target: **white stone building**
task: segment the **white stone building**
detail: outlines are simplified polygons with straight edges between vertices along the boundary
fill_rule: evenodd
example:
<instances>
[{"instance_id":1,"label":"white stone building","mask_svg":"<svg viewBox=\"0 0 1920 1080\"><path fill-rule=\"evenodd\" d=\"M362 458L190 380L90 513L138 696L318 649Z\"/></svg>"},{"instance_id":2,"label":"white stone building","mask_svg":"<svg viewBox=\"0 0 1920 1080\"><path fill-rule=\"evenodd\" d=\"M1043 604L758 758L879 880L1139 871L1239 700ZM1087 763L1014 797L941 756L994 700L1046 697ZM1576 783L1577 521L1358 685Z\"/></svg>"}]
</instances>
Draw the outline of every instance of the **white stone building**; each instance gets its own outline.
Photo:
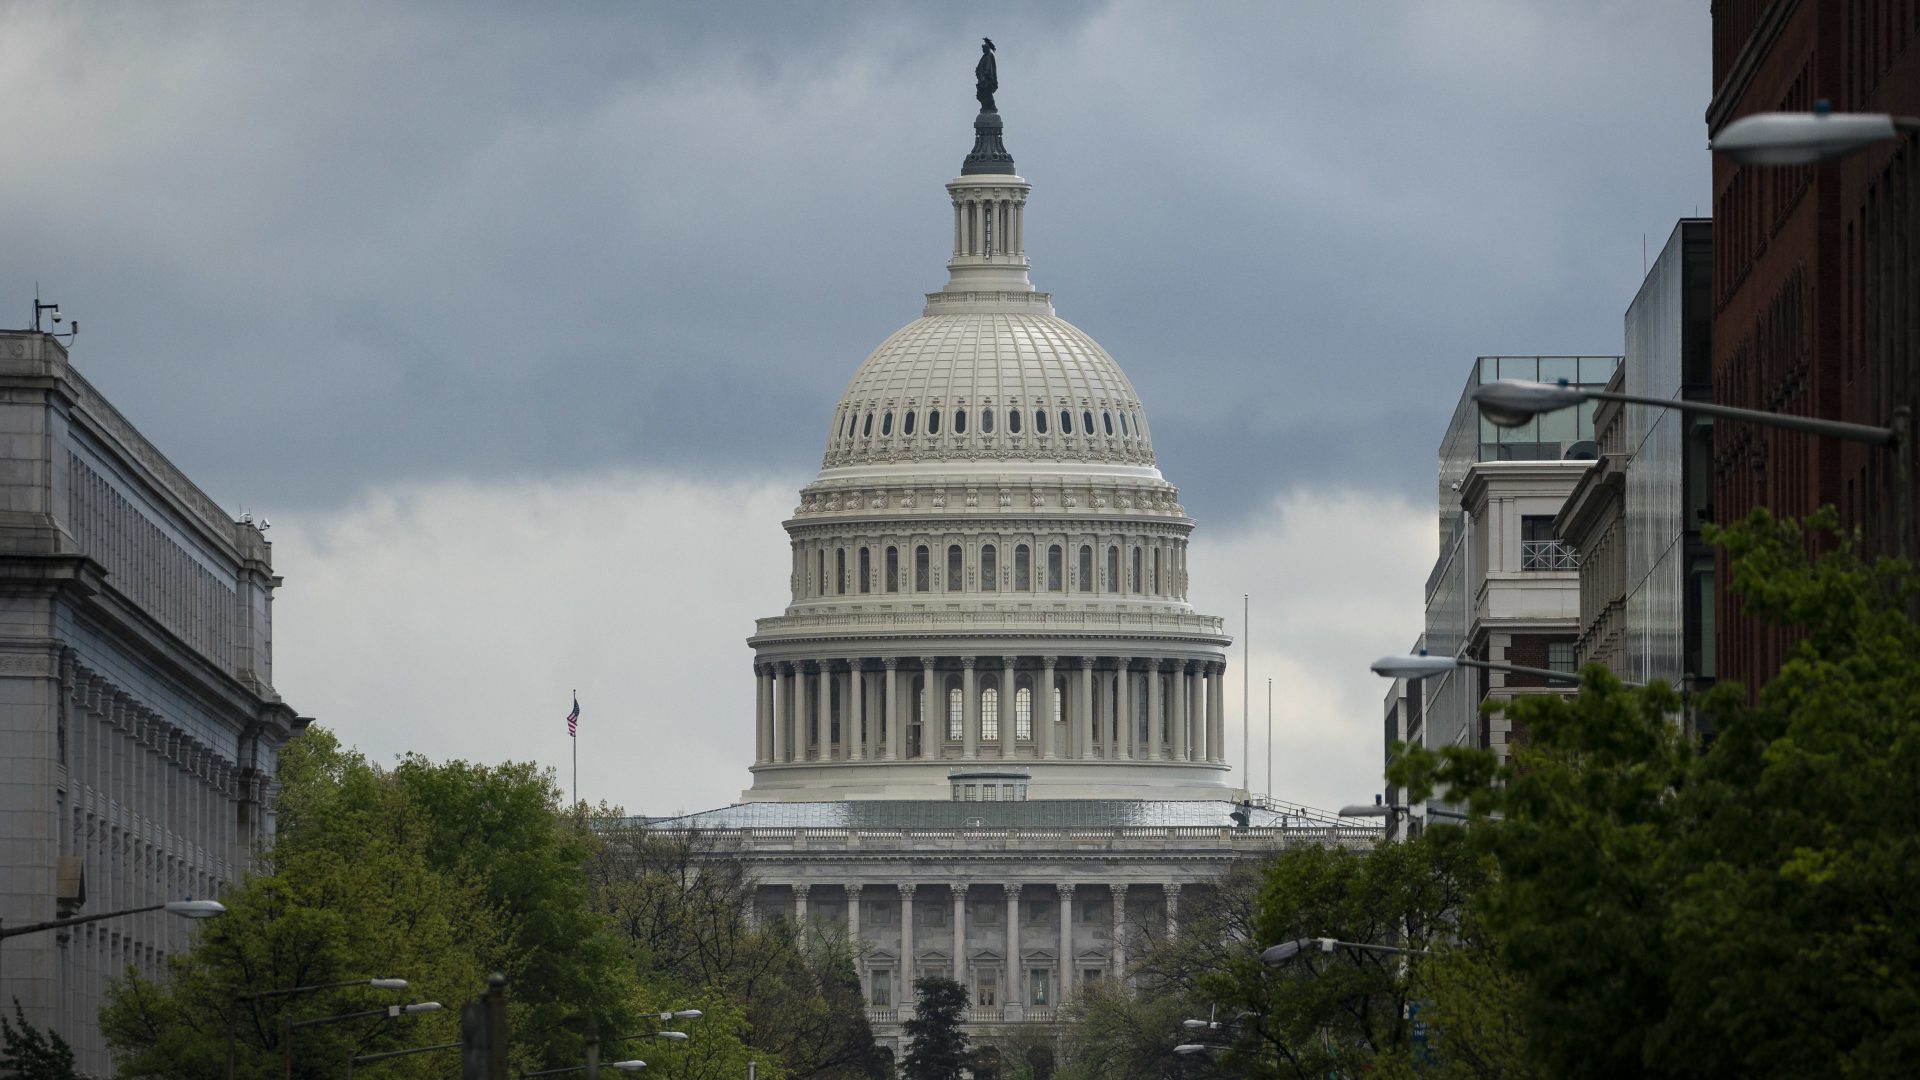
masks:
<instances>
[{"instance_id":1,"label":"white stone building","mask_svg":"<svg viewBox=\"0 0 1920 1080\"><path fill-rule=\"evenodd\" d=\"M214 895L240 875L271 828L278 749L305 724L272 688L272 593L279 584L261 528L234 520L174 466L73 368L60 341L44 333L0 331L0 425L7 468L0 481L0 773L0 922L16 925ZM72 1044L83 1075L108 1075L112 1069L96 1021L106 981L133 966L156 977L167 954L186 945L192 924L164 913L148 913L59 931L26 934L0 942L0 982L8 1010L17 996L30 1023L58 1032Z\"/></svg>"},{"instance_id":2,"label":"white stone building","mask_svg":"<svg viewBox=\"0 0 1920 1080\"><path fill-rule=\"evenodd\" d=\"M1306 812L1236 806L1227 778L1223 709L1227 638L1220 618L1195 612L1188 600L1187 540L1195 525L1158 469L1144 406L1116 362L1029 283L1025 225L1029 188L1002 145L1000 116L982 111L961 176L947 183L953 234L948 283L861 364L830 420L823 466L786 526L792 546L791 594L784 614L761 620L750 642L758 685L753 783L735 806L645 825L699 831L716 856L745 861L757 879L757 914L843 923L862 944L861 973L878 1039L897 1050L914 977L948 973L970 989L976 1037L1014 1023L1051 1021L1056 1005L1090 980L1123 976L1134 936L1176 927L1181 890L1204 886L1232 863L1302 841L1367 845L1379 832Z\"/></svg>"}]
</instances>

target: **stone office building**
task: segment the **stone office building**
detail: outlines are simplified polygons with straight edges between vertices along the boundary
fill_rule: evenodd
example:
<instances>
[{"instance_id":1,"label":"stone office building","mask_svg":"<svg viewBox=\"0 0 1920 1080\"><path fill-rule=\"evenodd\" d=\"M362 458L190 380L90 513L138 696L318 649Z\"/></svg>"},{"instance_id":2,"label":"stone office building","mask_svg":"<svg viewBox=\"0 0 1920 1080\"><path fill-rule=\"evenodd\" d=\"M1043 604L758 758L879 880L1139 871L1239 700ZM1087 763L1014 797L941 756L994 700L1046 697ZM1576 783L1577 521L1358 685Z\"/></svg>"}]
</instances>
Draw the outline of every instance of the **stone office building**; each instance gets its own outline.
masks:
<instances>
[{"instance_id":1,"label":"stone office building","mask_svg":"<svg viewBox=\"0 0 1920 1080\"><path fill-rule=\"evenodd\" d=\"M0 331L0 429L6 449L0 492L0 758L9 766L0 783L0 918L9 925L215 895L247 868L258 845L272 835L275 766L279 749L304 723L272 687L272 594L277 585L266 540L254 523L236 522L174 466L70 364L66 349L51 334ZM66 1037L84 1074L107 1075L112 1069L95 1021L106 982L131 965L157 976L167 954L186 945L192 924L162 912L11 938L0 949L0 986L23 1005L27 1021Z\"/></svg>"},{"instance_id":2,"label":"stone office building","mask_svg":"<svg viewBox=\"0 0 1920 1080\"><path fill-rule=\"evenodd\" d=\"M1370 844L1379 831L1303 811L1238 805L1227 781L1223 688L1228 640L1220 618L1195 612L1188 600L1190 519L1158 469L1144 405L1115 361L1030 284L1025 232L1029 183L1015 173L996 112L982 111L960 176L946 184L953 232L948 284L862 363L831 417L823 463L789 522L792 591L783 615L761 620L751 641L758 688L753 782L738 805L639 825L698 833L711 856L744 862L757 879L757 915L842 923L861 944L860 972L879 1040L897 1051L915 977L948 974L969 988L975 1037L1054 1018L1057 1005L1090 981L1124 976L1140 935L1176 929L1183 891L1206 887L1233 863L1298 843Z\"/></svg>"}]
</instances>

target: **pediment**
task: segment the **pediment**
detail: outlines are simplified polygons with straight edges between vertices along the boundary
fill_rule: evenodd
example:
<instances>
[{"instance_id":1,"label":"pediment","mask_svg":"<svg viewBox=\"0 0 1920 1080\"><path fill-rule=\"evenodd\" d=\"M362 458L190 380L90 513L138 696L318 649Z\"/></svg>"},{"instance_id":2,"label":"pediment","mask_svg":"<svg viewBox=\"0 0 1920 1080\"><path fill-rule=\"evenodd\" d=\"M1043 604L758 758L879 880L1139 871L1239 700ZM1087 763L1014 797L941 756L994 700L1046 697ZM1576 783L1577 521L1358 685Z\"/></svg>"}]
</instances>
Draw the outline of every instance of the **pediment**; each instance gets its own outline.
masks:
<instances>
[{"instance_id":1,"label":"pediment","mask_svg":"<svg viewBox=\"0 0 1920 1080\"><path fill-rule=\"evenodd\" d=\"M950 954L937 950L928 950L917 953L916 960L921 963L945 963L950 962L951 958Z\"/></svg>"},{"instance_id":2,"label":"pediment","mask_svg":"<svg viewBox=\"0 0 1920 1080\"><path fill-rule=\"evenodd\" d=\"M996 950L987 948L972 950L969 954L969 959L976 961L1000 961L1004 959L1004 954Z\"/></svg>"}]
</instances>

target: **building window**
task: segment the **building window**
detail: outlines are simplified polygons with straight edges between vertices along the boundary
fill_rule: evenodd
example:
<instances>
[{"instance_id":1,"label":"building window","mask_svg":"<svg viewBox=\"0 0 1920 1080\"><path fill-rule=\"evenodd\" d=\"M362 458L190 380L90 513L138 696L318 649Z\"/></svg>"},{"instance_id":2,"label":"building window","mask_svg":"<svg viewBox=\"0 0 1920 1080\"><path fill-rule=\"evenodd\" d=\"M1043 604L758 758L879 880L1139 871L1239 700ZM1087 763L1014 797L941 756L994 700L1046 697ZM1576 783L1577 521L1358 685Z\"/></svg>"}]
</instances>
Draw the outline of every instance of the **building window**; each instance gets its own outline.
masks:
<instances>
[{"instance_id":1,"label":"building window","mask_svg":"<svg viewBox=\"0 0 1920 1080\"><path fill-rule=\"evenodd\" d=\"M982 546L980 559L981 573L981 586L984 591L997 591L997 551L995 546L991 544Z\"/></svg>"},{"instance_id":2,"label":"building window","mask_svg":"<svg viewBox=\"0 0 1920 1080\"><path fill-rule=\"evenodd\" d=\"M894 907L892 903L881 901L870 901L865 904L863 912L863 920L867 925L878 926L887 926L892 925L894 918Z\"/></svg>"},{"instance_id":3,"label":"building window","mask_svg":"<svg viewBox=\"0 0 1920 1080\"><path fill-rule=\"evenodd\" d=\"M963 588L964 582L963 555L961 547L957 545L950 545L947 555L947 581L946 586L948 591L959 591Z\"/></svg>"},{"instance_id":4,"label":"building window","mask_svg":"<svg viewBox=\"0 0 1920 1080\"><path fill-rule=\"evenodd\" d=\"M1106 436L1110 438L1114 435L1114 427L1112 414L1107 411L1103 411L1102 416L1103 425Z\"/></svg>"},{"instance_id":5,"label":"building window","mask_svg":"<svg viewBox=\"0 0 1920 1080\"><path fill-rule=\"evenodd\" d=\"M1064 689L1064 681L1056 677L1056 684L1051 695L1052 703L1052 718L1055 723L1064 723L1063 711L1065 694Z\"/></svg>"},{"instance_id":6,"label":"building window","mask_svg":"<svg viewBox=\"0 0 1920 1080\"><path fill-rule=\"evenodd\" d=\"M890 409L883 413L881 432L883 436L891 435L893 422L893 415Z\"/></svg>"},{"instance_id":7,"label":"building window","mask_svg":"<svg viewBox=\"0 0 1920 1080\"><path fill-rule=\"evenodd\" d=\"M1044 1006L1050 1004L1050 971L1046 969L1033 969L1030 973L1030 986L1029 1003L1036 1006Z\"/></svg>"},{"instance_id":8,"label":"building window","mask_svg":"<svg viewBox=\"0 0 1920 1080\"><path fill-rule=\"evenodd\" d=\"M1091 411L1087 410L1082 412L1082 432L1090 436L1095 433Z\"/></svg>"},{"instance_id":9,"label":"building window","mask_svg":"<svg viewBox=\"0 0 1920 1080\"><path fill-rule=\"evenodd\" d=\"M1551 670L1570 673L1576 671L1575 658L1575 643L1570 641L1549 641L1547 645L1547 667Z\"/></svg>"},{"instance_id":10,"label":"building window","mask_svg":"<svg viewBox=\"0 0 1920 1080\"><path fill-rule=\"evenodd\" d=\"M871 593L871 549L863 546L859 551L859 578L858 591L863 594Z\"/></svg>"},{"instance_id":11,"label":"building window","mask_svg":"<svg viewBox=\"0 0 1920 1080\"><path fill-rule=\"evenodd\" d=\"M828 587L826 553L824 549L817 552L817 573L815 581L816 589L815 595L826 595Z\"/></svg>"},{"instance_id":12,"label":"building window","mask_svg":"<svg viewBox=\"0 0 1920 1080\"><path fill-rule=\"evenodd\" d=\"M982 801L998 801L998 793L999 789L997 785L989 784L981 785L982 795Z\"/></svg>"},{"instance_id":13,"label":"building window","mask_svg":"<svg viewBox=\"0 0 1920 1080\"><path fill-rule=\"evenodd\" d=\"M985 741L997 741L999 732L998 723L998 688L990 687L981 691L981 738Z\"/></svg>"},{"instance_id":14,"label":"building window","mask_svg":"<svg viewBox=\"0 0 1920 1080\"><path fill-rule=\"evenodd\" d=\"M1098 900L1089 900L1078 907L1078 920L1083 925L1104 925L1107 920L1107 902Z\"/></svg>"},{"instance_id":15,"label":"building window","mask_svg":"<svg viewBox=\"0 0 1920 1080\"><path fill-rule=\"evenodd\" d=\"M865 416L864 422L862 428L862 438L871 437L873 426L873 414L870 410Z\"/></svg>"},{"instance_id":16,"label":"building window","mask_svg":"<svg viewBox=\"0 0 1920 1080\"><path fill-rule=\"evenodd\" d=\"M1010 409L1008 412L1008 429L1011 434L1019 434L1022 430L1022 413L1017 409Z\"/></svg>"},{"instance_id":17,"label":"building window","mask_svg":"<svg viewBox=\"0 0 1920 1080\"><path fill-rule=\"evenodd\" d=\"M1034 423L1037 434L1047 434L1048 430L1048 418L1044 408L1034 410Z\"/></svg>"},{"instance_id":18,"label":"building window","mask_svg":"<svg viewBox=\"0 0 1920 1080\"><path fill-rule=\"evenodd\" d=\"M999 922L1000 907L997 903L990 901L977 901L973 906L972 922L977 926L993 925Z\"/></svg>"},{"instance_id":19,"label":"building window","mask_svg":"<svg viewBox=\"0 0 1920 1080\"><path fill-rule=\"evenodd\" d=\"M1100 983L1104 977L1104 969L1096 967L1081 968L1080 979L1080 985L1086 986Z\"/></svg>"},{"instance_id":20,"label":"building window","mask_svg":"<svg viewBox=\"0 0 1920 1080\"><path fill-rule=\"evenodd\" d=\"M904 416L903 429L903 434L909 436L915 434L916 420L916 412L913 410L907 410Z\"/></svg>"},{"instance_id":21,"label":"building window","mask_svg":"<svg viewBox=\"0 0 1920 1080\"><path fill-rule=\"evenodd\" d=\"M1157 596L1160 592L1159 584L1160 580L1160 569L1161 553L1157 547L1151 553L1151 566L1148 593Z\"/></svg>"},{"instance_id":22,"label":"building window","mask_svg":"<svg viewBox=\"0 0 1920 1080\"><path fill-rule=\"evenodd\" d=\"M1016 710L1016 739L1020 741L1028 741L1033 738L1032 725L1032 689L1027 687L1017 689L1015 702Z\"/></svg>"},{"instance_id":23,"label":"building window","mask_svg":"<svg viewBox=\"0 0 1920 1080\"><path fill-rule=\"evenodd\" d=\"M1144 582L1143 571L1143 554L1141 548L1135 547L1132 551L1132 575L1129 583L1130 591L1140 592Z\"/></svg>"},{"instance_id":24,"label":"building window","mask_svg":"<svg viewBox=\"0 0 1920 1080\"><path fill-rule=\"evenodd\" d=\"M981 428L983 433L990 434L994 432L994 410L991 408L986 408L982 410L981 421Z\"/></svg>"},{"instance_id":25,"label":"building window","mask_svg":"<svg viewBox=\"0 0 1920 1080\"><path fill-rule=\"evenodd\" d=\"M921 545L916 547L915 556L915 591L926 592L930 590L930 553L928 547Z\"/></svg>"},{"instance_id":26,"label":"building window","mask_svg":"<svg viewBox=\"0 0 1920 1080\"><path fill-rule=\"evenodd\" d=\"M1117 546L1110 546L1107 555L1106 587L1107 591L1120 591L1119 551Z\"/></svg>"},{"instance_id":27,"label":"building window","mask_svg":"<svg viewBox=\"0 0 1920 1080\"><path fill-rule=\"evenodd\" d=\"M944 926L946 922L946 906L941 903L928 903L923 906L916 906L917 921L921 926Z\"/></svg>"},{"instance_id":28,"label":"building window","mask_svg":"<svg viewBox=\"0 0 1920 1080\"><path fill-rule=\"evenodd\" d=\"M869 1001L872 1006L882 1008L891 1007L892 972L886 969L876 969L870 974L871 983Z\"/></svg>"},{"instance_id":29,"label":"building window","mask_svg":"<svg viewBox=\"0 0 1920 1080\"><path fill-rule=\"evenodd\" d=\"M1082 545L1079 552L1078 564L1079 580L1079 592L1091 592L1093 588L1093 557L1092 548L1087 545Z\"/></svg>"},{"instance_id":30,"label":"building window","mask_svg":"<svg viewBox=\"0 0 1920 1080\"><path fill-rule=\"evenodd\" d=\"M852 438L856 433L858 421L858 413L850 413L846 434L847 438Z\"/></svg>"},{"instance_id":31,"label":"building window","mask_svg":"<svg viewBox=\"0 0 1920 1080\"><path fill-rule=\"evenodd\" d=\"M941 414L940 410L936 409L930 411L928 423L928 431L929 435L936 435L939 433L941 424Z\"/></svg>"},{"instance_id":32,"label":"building window","mask_svg":"<svg viewBox=\"0 0 1920 1080\"><path fill-rule=\"evenodd\" d=\"M836 549L836 593L843 596L847 591L847 563L846 552L844 548Z\"/></svg>"},{"instance_id":33,"label":"building window","mask_svg":"<svg viewBox=\"0 0 1920 1080\"><path fill-rule=\"evenodd\" d=\"M1063 591L1063 553L1059 544L1049 546L1047 561L1047 590L1057 592Z\"/></svg>"},{"instance_id":34,"label":"building window","mask_svg":"<svg viewBox=\"0 0 1920 1080\"><path fill-rule=\"evenodd\" d=\"M948 706L947 739L953 741L961 740L963 736L963 700L961 688L953 687L948 690Z\"/></svg>"},{"instance_id":35,"label":"building window","mask_svg":"<svg viewBox=\"0 0 1920 1080\"><path fill-rule=\"evenodd\" d=\"M1027 545L1019 544L1015 549L1014 588L1018 591L1031 591L1031 582L1030 552Z\"/></svg>"},{"instance_id":36,"label":"building window","mask_svg":"<svg viewBox=\"0 0 1920 1080\"><path fill-rule=\"evenodd\" d=\"M897 547L890 546L886 549L885 560L885 590L890 593L899 592L899 553Z\"/></svg>"},{"instance_id":37,"label":"building window","mask_svg":"<svg viewBox=\"0 0 1920 1080\"><path fill-rule=\"evenodd\" d=\"M1023 909L1023 918L1029 926L1049 925L1053 923L1057 904L1051 901L1037 901L1031 900L1025 902Z\"/></svg>"},{"instance_id":38,"label":"building window","mask_svg":"<svg viewBox=\"0 0 1920 1080\"><path fill-rule=\"evenodd\" d=\"M1119 415L1120 430L1123 437L1130 435L1126 411L1122 410Z\"/></svg>"},{"instance_id":39,"label":"building window","mask_svg":"<svg viewBox=\"0 0 1920 1080\"><path fill-rule=\"evenodd\" d=\"M1553 517L1549 515L1523 515L1521 519L1521 543L1522 571L1542 571L1579 570L1579 560L1577 552L1553 535Z\"/></svg>"},{"instance_id":40,"label":"building window","mask_svg":"<svg viewBox=\"0 0 1920 1080\"><path fill-rule=\"evenodd\" d=\"M1071 415L1069 411L1064 409L1059 412L1060 433L1064 435L1071 435L1073 430Z\"/></svg>"},{"instance_id":41,"label":"building window","mask_svg":"<svg viewBox=\"0 0 1920 1080\"><path fill-rule=\"evenodd\" d=\"M967 429L967 415L966 410L961 409L955 411L954 418L954 430L956 434L965 434Z\"/></svg>"},{"instance_id":42,"label":"building window","mask_svg":"<svg viewBox=\"0 0 1920 1080\"><path fill-rule=\"evenodd\" d=\"M977 974L976 979L976 1005L983 1007L993 1007L997 1005L997 972L984 971Z\"/></svg>"}]
</instances>

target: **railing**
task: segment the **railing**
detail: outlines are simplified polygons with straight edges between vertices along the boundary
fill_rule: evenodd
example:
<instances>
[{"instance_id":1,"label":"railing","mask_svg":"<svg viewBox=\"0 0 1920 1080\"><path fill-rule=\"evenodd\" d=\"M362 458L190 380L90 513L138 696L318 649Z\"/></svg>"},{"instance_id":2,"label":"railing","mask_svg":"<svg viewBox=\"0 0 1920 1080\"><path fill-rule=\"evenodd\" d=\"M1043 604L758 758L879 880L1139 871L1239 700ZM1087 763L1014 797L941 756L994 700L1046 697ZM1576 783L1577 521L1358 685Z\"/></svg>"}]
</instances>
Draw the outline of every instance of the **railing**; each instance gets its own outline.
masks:
<instances>
[{"instance_id":1,"label":"railing","mask_svg":"<svg viewBox=\"0 0 1920 1080\"><path fill-rule=\"evenodd\" d=\"M1225 633L1221 617L1146 611L1084 611L1043 609L1006 611L923 611L919 612L855 611L777 616L756 620L756 638L823 629L909 632L929 630L1052 629L1104 630L1117 633L1147 631L1176 632L1215 636Z\"/></svg>"},{"instance_id":2,"label":"railing","mask_svg":"<svg viewBox=\"0 0 1920 1080\"><path fill-rule=\"evenodd\" d=\"M1580 566L1580 556L1575 549L1559 540L1522 540L1522 571L1577 571Z\"/></svg>"},{"instance_id":3,"label":"railing","mask_svg":"<svg viewBox=\"0 0 1920 1080\"><path fill-rule=\"evenodd\" d=\"M867 1011L870 1023L892 1023L896 1021L897 1011L894 1007L869 1007Z\"/></svg>"}]
</instances>

